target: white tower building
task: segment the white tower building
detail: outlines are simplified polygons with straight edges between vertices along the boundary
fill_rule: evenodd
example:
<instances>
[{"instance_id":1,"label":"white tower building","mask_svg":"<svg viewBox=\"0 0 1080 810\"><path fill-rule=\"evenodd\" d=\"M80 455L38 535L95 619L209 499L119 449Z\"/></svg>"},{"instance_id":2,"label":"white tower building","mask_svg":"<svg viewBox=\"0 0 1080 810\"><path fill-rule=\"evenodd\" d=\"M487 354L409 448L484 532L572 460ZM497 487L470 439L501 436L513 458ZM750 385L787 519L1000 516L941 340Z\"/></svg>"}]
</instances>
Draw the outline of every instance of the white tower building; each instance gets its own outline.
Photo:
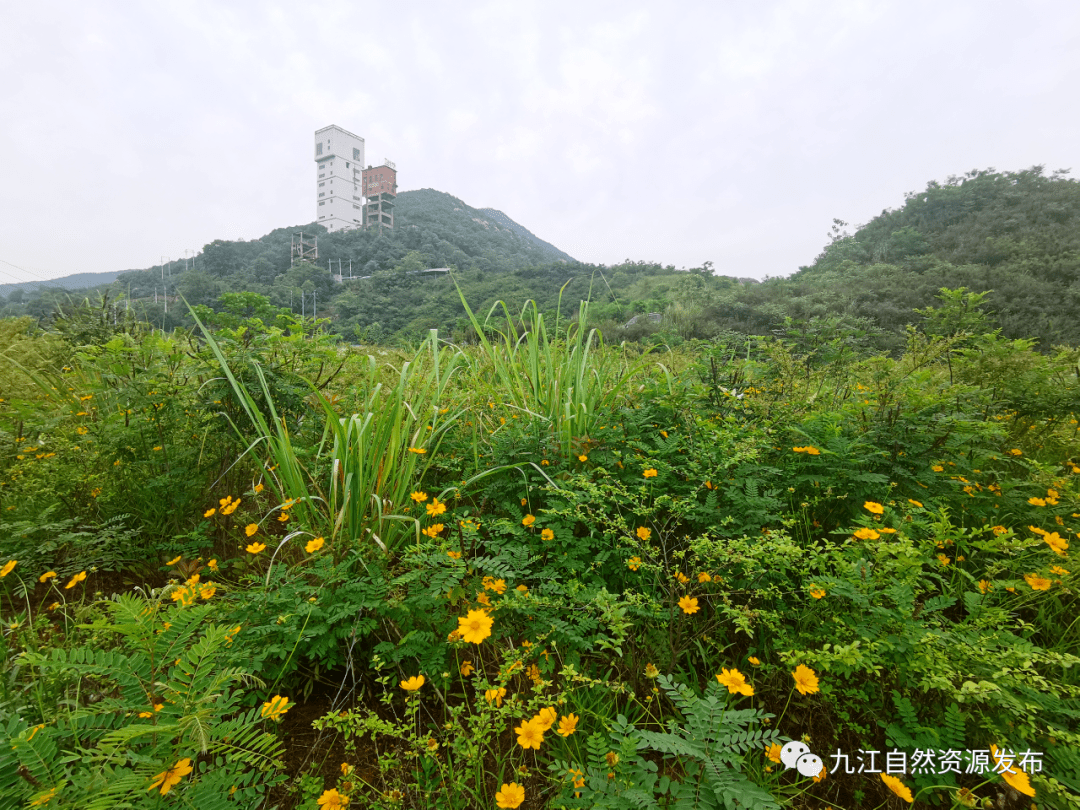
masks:
<instances>
[{"instance_id":1,"label":"white tower building","mask_svg":"<svg viewBox=\"0 0 1080 810\"><path fill-rule=\"evenodd\" d=\"M364 139L334 125L315 131L315 159L317 166L317 222L332 232L363 226L364 211L363 204L362 172L364 165Z\"/></svg>"}]
</instances>

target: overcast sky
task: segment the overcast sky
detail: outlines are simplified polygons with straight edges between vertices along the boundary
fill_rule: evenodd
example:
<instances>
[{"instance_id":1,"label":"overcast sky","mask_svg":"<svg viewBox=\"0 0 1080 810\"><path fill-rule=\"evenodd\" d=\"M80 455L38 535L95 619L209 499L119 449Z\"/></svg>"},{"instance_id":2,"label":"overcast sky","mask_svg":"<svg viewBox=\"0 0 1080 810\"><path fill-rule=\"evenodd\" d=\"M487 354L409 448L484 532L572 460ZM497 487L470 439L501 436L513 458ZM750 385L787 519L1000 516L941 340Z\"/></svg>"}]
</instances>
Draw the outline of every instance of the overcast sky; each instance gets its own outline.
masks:
<instances>
[{"instance_id":1,"label":"overcast sky","mask_svg":"<svg viewBox=\"0 0 1080 810\"><path fill-rule=\"evenodd\" d=\"M199 250L212 239L249 239L316 219L313 131L334 123L366 139L366 162L396 161L400 191L435 187L477 207L494 207L579 260L612 265L627 258L693 268L710 259L720 274L757 277L789 275L821 252L834 216L856 225L903 203L904 193L971 169L1080 168L1080 4L1073 0L1011 2L932 0L795 0L687 3L496 0L492 2L111 2L73 1L4 4L0 20L0 283L147 267Z\"/></svg>"}]
</instances>

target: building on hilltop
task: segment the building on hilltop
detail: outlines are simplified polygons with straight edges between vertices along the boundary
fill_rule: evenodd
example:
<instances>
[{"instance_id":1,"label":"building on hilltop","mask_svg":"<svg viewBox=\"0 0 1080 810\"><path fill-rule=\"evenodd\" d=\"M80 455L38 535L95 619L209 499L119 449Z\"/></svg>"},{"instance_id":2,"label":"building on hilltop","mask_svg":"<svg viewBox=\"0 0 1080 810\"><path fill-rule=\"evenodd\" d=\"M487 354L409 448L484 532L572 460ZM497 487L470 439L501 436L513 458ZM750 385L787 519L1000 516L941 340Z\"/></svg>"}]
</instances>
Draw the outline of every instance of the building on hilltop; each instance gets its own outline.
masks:
<instances>
[{"instance_id":1,"label":"building on hilltop","mask_svg":"<svg viewBox=\"0 0 1080 810\"><path fill-rule=\"evenodd\" d=\"M362 226L363 212L361 181L361 171L364 164L364 139L334 125L315 131L315 159L317 166L317 222L333 232Z\"/></svg>"},{"instance_id":2,"label":"building on hilltop","mask_svg":"<svg viewBox=\"0 0 1080 810\"><path fill-rule=\"evenodd\" d=\"M397 184L396 165L387 159L377 167L368 166L362 173L362 184L365 198L364 217L364 227L378 226L380 230L384 227L394 228L394 200L396 196Z\"/></svg>"},{"instance_id":3,"label":"building on hilltop","mask_svg":"<svg viewBox=\"0 0 1080 810\"><path fill-rule=\"evenodd\" d=\"M315 141L317 222L331 232L373 226L394 228L393 211L397 188L396 166L388 159L376 167L368 166L364 169L364 139L334 124L315 131Z\"/></svg>"}]
</instances>

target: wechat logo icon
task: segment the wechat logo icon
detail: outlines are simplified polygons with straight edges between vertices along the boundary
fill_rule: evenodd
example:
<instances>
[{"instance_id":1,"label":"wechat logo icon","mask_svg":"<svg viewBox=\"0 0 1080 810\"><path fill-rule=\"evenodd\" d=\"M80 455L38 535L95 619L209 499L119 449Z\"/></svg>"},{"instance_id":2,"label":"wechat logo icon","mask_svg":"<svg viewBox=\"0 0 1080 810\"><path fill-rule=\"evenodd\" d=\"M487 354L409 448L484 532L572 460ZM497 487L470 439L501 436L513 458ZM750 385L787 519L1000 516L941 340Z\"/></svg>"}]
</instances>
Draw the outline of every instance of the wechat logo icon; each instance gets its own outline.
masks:
<instances>
[{"instance_id":1,"label":"wechat logo icon","mask_svg":"<svg viewBox=\"0 0 1080 810\"><path fill-rule=\"evenodd\" d=\"M824 764L820 757L810 751L809 747L804 742L792 741L784 745L780 753L781 760L786 769L796 768L801 775L810 778L819 776L824 768Z\"/></svg>"}]
</instances>

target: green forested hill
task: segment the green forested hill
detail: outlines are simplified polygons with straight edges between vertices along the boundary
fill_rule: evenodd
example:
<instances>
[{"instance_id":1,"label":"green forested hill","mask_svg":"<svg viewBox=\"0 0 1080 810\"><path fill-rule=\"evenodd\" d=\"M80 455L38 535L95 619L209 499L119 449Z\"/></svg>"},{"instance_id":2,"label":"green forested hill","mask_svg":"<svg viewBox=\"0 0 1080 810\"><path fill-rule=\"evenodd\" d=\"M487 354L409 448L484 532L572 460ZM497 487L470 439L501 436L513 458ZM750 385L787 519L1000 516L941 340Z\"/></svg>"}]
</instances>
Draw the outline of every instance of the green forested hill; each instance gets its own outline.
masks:
<instances>
[{"instance_id":1,"label":"green forested hill","mask_svg":"<svg viewBox=\"0 0 1080 810\"><path fill-rule=\"evenodd\" d=\"M648 338L668 342L735 334L803 333L821 336L856 329L865 348L896 353L903 347L906 325L922 322L916 310L933 306L942 287L985 293L989 329L1000 328L1006 338L1034 337L1041 352L1060 344L1080 346L1080 185L1060 171L1047 175L1040 166L1020 172L973 171L907 194L904 203L848 233L846 224L836 219L830 241L814 262L791 276L759 283L714 275L710 262L687 271L639 260L609 267L582 264L495 209L476 209L450 194L427 188L398 195L394 230L329 232L313 224L278 229L255 241L216 241L204 247L191 269L166 278L171 303L166 314L161 268L125 272L107 290L114 300L126 297L146 319L165 328L186 323L186 309L176 294L193 303L220 309L223 292L251 292L288 311L330 319L326 327L351 340L377 341L418 337L432 327L459 338L467 334L459 292L447 274L420 271L449 267L473 310L484 313L499 299L515 312L529 299L550 313L561 301L564 313L576 312L579 300L592 300L594 320L608 340ZM45 290L0 301L0 315L32 315L46 323L67 297L59 291ZM319 257L313 264L291 264L291 238L299 232L318 237ZM626 323L638 313L659 313L627 328Z\"/></svg>"},{"instance_id":2,"label":"green forested hill","mask_svg":"<svg viewBox=\"0 0 1080 810\"><path fill-rule=\"evenodd\" d=\"M986 301L994 323L1008 337L1036 337L1044 348L1056 343L1080 344L1080 324L1074 316L1080 309L1080 184L1059 171L1047 176L1041 166L1019 172L974 171L950 178L943 184L931 181L924 191L907 194L903 207L886 211L850 235L843 230L847 224L836 221L833 240L810 266L802 268L785 283L794 312L805 315L824 308L870 318L887 330L899 329L914 307L923 307L941 286L990 292Z\"/></svg>"}]
</instances>

